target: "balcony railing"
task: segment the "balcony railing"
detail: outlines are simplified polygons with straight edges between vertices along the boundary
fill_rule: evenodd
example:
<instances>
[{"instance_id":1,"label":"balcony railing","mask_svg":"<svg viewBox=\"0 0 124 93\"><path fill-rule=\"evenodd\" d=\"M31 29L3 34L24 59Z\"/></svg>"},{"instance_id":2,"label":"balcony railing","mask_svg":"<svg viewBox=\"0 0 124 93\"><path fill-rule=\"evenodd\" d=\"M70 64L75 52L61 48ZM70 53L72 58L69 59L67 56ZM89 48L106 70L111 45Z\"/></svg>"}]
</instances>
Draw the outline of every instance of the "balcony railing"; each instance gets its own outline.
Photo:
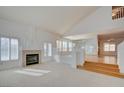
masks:
<instances>
[{"instance_id":1,"label":"balcony railing","mask_svg":"<svg viewBox=\"0 0 124 93\"><path fill-rule=\"evenodd\" d=\"M119 7L112 9L112 18L113 20L122 18L123 16L124 18L124 6L120 6L122 7Z\"/></svg>"}]
</instances>

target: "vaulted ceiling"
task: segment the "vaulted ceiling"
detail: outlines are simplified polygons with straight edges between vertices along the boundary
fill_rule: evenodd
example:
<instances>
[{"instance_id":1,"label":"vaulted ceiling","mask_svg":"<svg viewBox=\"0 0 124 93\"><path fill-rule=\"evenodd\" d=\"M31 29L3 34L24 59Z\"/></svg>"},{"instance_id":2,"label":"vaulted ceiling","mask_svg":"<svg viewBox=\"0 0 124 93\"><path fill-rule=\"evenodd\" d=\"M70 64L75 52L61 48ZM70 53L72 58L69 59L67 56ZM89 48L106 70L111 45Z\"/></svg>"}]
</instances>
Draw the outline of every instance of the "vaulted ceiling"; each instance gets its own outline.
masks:
<instances>
[{"instance_id":1,"label":"vaulted ceiling","mask_svg":"<svg viewBox=\"0 0 124 93\"><path fill-rule=\"evenodd\" d=\"M57 7L49 6L27 6L29 7L20 6L16 7L18 6L1 6L0 9L0 18L3 19L8 20L19 23L31 25L39 27L44 28L52 32L57 33L62 35L63 34L67 31L79 21L82 20L89 15L99 7L95 6L64 6L55 6Z\"/></svg>"}]
</instances>

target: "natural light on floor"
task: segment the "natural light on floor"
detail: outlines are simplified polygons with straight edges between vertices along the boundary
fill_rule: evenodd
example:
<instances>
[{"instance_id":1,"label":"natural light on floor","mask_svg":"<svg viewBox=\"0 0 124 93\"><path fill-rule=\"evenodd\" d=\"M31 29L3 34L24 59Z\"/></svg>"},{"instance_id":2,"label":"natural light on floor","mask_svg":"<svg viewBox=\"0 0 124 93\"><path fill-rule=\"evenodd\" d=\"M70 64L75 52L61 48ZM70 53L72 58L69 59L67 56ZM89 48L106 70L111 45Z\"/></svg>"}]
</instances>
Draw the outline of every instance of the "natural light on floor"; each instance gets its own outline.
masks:
<instances>
[{"instance_id":1,"label":"natural light on floor","mask_svg":"<svg viewBox=\"0 0 124 93\"><path fill-rule=\"evenodd\" d=\"M14 71L15 73L27 75L34 76L41 76L52 71L47 70L43 70L33 69L21 69L23 70L18 70Z\"/></svg>"}]
</instances>

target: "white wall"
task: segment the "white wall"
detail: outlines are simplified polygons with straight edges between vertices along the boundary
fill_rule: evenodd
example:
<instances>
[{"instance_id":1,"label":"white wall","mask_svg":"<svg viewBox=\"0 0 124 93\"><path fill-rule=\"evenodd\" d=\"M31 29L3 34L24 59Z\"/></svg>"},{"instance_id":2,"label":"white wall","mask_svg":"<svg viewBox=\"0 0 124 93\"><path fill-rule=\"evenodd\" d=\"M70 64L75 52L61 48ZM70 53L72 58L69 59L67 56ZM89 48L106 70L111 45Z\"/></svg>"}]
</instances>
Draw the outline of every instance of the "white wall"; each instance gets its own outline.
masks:
<instances>
[{"instance_id":1,"label":"white wall","mask_svg":"<svg viewBox=\"0 0 124 93\"><path fill-rule=\"evenodd\" d=\"M32 26L20 24L13 22L0 19L0 36L10 37L14 37L19 39L19 47L20 49L19 60L14 62L5 62L1 63L0 61L0 69L5 69L13 67L21 66L21 62L22 64L21 59L22 59L21 56L21 51L25 49L41 49L41 50L43 49L42 46L44 42L49 42L53 44L53 47L55 47L55 42L58 37L59 39L59 36L55 34L50 33L43 29L39 29ZM42 61L45 62L53 59L53 57L48 57L50 58L43 57L43 54L42 57Z\"/></svg>"},{"instance_id":2,"label":"white wall","mask_svg":"<svg viewBox=\"0 0 124 93\"><path fill-rule=\"evenodd\" d=\"M118 62L117 60L120 70L121 73L124 73L124 42L118 45L118 60L117 58Z\"/></svg>"},{"instance_id":3,"label":"white wall","mask_svg":"<svg viewBox=\"0 0 124 93\"><path fill-rule=\"evenodd\" d=\"M113 22L112 17L112 7L110 6L105 6L98 8L98 9L86 18L84 20L80 20L80 22L74 26L66 33L64 34L67 35L77 35L82 34L101 32L113 30L124 29L124 18L122 19L114 20Z\"/></svg>"}]
</instances>

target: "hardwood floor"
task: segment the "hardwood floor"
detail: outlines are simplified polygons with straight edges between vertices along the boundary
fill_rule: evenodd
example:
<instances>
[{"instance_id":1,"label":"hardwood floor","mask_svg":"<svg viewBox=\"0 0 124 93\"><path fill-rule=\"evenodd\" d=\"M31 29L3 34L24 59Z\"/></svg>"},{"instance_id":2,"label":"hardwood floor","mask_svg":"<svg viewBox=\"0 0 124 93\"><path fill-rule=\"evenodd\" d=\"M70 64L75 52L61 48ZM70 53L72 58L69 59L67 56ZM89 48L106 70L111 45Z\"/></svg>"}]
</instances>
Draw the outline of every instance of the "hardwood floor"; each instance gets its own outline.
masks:
<instances>
[{"instance_id":1,"label":"hardwood floor","mask_svg":"<svg viewBox=\"0 0 124 93\"><path fill-rule=\"evenodd\" d=\"M101 57L94 56L90 56L85 58L85 63L81 66L77 66L77 68L81 69L85 69L86 70L95 72L104 74L113 76L121 78L124 78L124 74L122 73L120 73L119 66L117 65L117 61L116 57L109 56Z\"/></svg>"},{"instance_id":2,"label":"hardwood floor","mask_svg":"<svg viewBox=\"0 0 124 93\"><path fill-rule=\"evenodd\" d=\"M117 58L114 56L99 56L101 57L95 56L86 56L85 59L85 61L92 62L100 63L111 64L117 65Z\"/></svg>"}]
</instances>

